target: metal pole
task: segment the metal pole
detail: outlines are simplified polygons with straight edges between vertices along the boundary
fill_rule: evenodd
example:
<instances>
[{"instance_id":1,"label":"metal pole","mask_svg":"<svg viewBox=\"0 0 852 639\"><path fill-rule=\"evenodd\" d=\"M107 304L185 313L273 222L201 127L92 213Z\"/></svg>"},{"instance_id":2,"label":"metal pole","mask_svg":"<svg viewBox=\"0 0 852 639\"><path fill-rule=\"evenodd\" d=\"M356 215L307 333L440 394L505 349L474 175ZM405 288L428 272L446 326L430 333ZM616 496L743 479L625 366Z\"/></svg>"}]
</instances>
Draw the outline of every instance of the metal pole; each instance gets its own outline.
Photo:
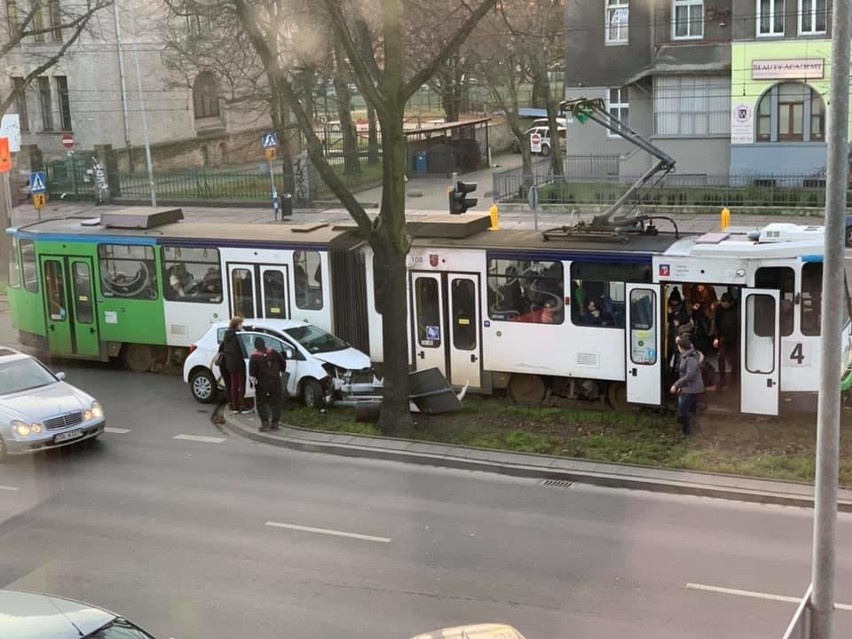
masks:
<instances>
[{"instance_id":1,"label":"metal pole","mask_svg":"<svg viewBox=\"0 0 852 639\"><path fill-rule=\"evenodd\" d=\"M130 172L133 173L133 165L132 150L130 140L126 82L123 51L118 3L116 1L113 6L116 33L118 64L120 81L125 143L128 151L128 164Z\"/></svg>"},{"instance_id":2,"label":"metal pole","mask_svg":"<svg viewBox=\"0 0 852 639\"><path fill-rule=\"evenodd\" d=\"M278 219L279 205L279 199L277 189L275 183L273 164L271 160L268 160L268 165L270 177L273 202L274 220L277 221Z\"/></svg>"},{"instance_id":3,"label":"metal pole","mask_svg":"<svg viewBox=\"0 0 852 639\"><path fill-rule=\"evenodd\" d=\"M810 632L811 639L833 639L835 595L835 548L836 534L841 396L839 375L841 371L841 336L844 317L844 238L848 168L848 140L850 49L852 30L850 7L852 0L835 0L833 8L832 67L830 96L825 243L822 290L821 388L819 392L812 577L813 589Z\"/></svg>"},{"instance_id":4,"label":"metal pole","mask_svg":"<svg viewBox=\"0 0 852 639\"><path fill-rule=\"evenodd\" d=\"M6 233L6 229L12 225L13 210L12 205L11 171L0 174L0 185L2 185L2 192L0 202L0 232L2 236L0 240L0 273L8 278L9 274L8 269L9 269L11 248L11 239Z\"/></svg>"},{"instance_id":5,"label":"metal pole","mask_svg":"<svg viewBox=\"0 0 852 639\"><path fill-rule=\"evenodd\" d=\"M143 92L138 50L138 42L136 30L136 25L133 10L133 0L128 0L127 4L128 8L129 18L134 45L134 54L140 104L141 108L147 168L151 197L151 206L156 207L157 203L149 135L144 97Z\"/></svg>"}]
</instances>

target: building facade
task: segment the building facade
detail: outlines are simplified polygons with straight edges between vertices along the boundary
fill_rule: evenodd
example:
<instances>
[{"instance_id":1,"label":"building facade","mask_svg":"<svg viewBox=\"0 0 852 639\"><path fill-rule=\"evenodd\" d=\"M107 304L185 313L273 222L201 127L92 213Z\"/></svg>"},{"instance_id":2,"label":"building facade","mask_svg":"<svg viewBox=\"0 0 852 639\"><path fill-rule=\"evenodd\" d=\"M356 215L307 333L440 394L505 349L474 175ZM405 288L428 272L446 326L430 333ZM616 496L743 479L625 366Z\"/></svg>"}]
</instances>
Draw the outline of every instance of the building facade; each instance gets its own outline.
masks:
<instances>
[{"instance_id":1,"label":"building facade","mask_svg":"<svg viewBox=\"0 0 852 639\"><path fill-rule=\"evenodd\" d=\"M111 145L117 152L123 168L144 166L145 123L158 171L181 166L217 165L262 155L257 132L268 127L268 120L243 108L233 109L226 104L218 77L206 70L199 70L192 76L176 75L167 65L166 5L138 0L116 0L115 4L96 12L88 27L57 63L36 78L6 112L19 114L23 146L37 147L46 161L64 158L67 154L61 138L72 133L78 151L90 151L101 145ZM6 95L49 57L56 54L73 32L58 26L69 22L76 0L39 0L47 9L38 12L39 25L56 28L36 36L27 37L2 58L0 96ZM2 0L0 19L7 34L13 35L35 0Z\"/></svg>"},{"instance_id":2,"label":"building facade","mask_svg":"<svg viewBox=\"0 0 852 639\"><path fill-rule=\"evenodd\" d=\"M678 174L690 176L765 175L773 174L802 175L818 174L825 166L827 118L825 102L830 75L830 7L825 0L621 0L579 0L568 7L566 97L603 97L610 112L675 158ZM636 176L653 162L647 154L595 125L574 123L568 127L569 154L618 154L621 176Z\"/></svg>"}]
</instances>

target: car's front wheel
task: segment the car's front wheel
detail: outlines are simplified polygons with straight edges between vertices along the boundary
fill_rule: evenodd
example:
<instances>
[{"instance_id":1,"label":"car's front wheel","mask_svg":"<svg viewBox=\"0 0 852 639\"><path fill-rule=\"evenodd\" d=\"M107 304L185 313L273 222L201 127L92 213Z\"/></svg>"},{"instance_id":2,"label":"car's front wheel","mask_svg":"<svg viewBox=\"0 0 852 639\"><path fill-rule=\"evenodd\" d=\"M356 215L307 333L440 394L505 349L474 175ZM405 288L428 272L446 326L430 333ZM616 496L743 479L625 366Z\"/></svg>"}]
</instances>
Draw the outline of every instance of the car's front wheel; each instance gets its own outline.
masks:
<instances>
[{"instance_id":1,"label":"car's front wheel","mask_svg":"<svg viewBox=\"0 0 852 639\"><path fill-rule=\"evenodd\" d=\"M190 380L190 387L193 398L200 403L205 404L211 403L215 400L217 389L216 381L211 372L206 369L199 369L191 373Z\"/></svg>"},{"instance_id":2,"label":"car's front wheel","mask_svg":"<svg viewBox=\"0 0 852 639\"><path fill-rule=\"evenodd\" d=\"M319 408L323 402L323 392L322 385L316 379L308 378L302 382L301 389L301 398L306 407Z\"/></svg>"}]
</instances>

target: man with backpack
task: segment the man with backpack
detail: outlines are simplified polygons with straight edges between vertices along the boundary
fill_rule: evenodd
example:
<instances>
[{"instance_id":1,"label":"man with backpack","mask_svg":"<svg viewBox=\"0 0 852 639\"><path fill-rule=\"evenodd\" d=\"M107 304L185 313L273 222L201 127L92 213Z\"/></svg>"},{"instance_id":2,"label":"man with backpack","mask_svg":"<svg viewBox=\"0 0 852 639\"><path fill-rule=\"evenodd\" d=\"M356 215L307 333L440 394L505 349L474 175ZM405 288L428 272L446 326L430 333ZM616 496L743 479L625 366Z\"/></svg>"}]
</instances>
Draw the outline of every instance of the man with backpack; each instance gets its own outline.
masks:
<instances>
[{"instance_id":1,"label":"man with backpack","mask_svg":"<svg viewBox=\"0 0 852 639\"><path fill-rule=\"evenodd\" d=\"M263 337L257 337L254 343L256 350L250 357L249 372L256 389L256 396L255 401L258 414L261 420L260 431L278 430L282 407L283 397L281 376L286 369L286 361L283 355L277 351L266 347Z\"/></svg>"}]
</instances>

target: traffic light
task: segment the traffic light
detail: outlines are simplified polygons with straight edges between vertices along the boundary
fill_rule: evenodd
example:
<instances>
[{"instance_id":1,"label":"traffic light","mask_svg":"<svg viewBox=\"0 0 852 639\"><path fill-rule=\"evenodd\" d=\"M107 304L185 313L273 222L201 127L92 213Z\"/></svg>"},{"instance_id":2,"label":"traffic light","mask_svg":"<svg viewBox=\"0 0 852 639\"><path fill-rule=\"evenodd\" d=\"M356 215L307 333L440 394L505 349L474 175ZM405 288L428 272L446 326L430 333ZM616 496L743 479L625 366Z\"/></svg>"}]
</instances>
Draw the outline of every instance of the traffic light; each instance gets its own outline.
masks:
<instances>
[{"instance_id":1,"label":"traffic light","mask_svg":"<svg viewBox=\"0 0 852 639\"><path fill-rule=\"evenodd\" d=\"M458 181L455 187L448 189L449 203L449 208L450 214L460 214L465 213L468 209L477 205L478 199L465 197L467 194L475 191L478 187L477 183L469 183Z\"/></svg>"}]
</instances>

